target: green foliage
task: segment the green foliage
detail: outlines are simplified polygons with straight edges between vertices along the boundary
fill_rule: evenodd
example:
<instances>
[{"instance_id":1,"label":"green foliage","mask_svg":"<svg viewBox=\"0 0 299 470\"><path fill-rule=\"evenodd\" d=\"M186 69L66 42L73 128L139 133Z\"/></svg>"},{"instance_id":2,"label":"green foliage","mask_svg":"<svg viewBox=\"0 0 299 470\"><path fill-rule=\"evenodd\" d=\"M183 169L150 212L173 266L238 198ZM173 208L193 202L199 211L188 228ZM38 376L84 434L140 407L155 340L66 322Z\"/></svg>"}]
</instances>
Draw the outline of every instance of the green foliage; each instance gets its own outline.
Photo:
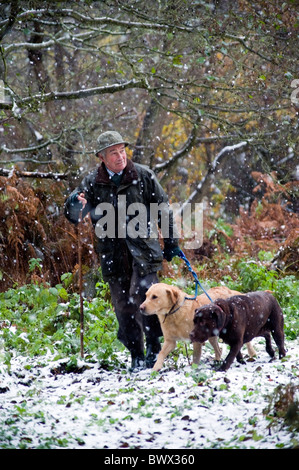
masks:
<instances>
[{"instance_id":1,"label":"green foliage","mask_svg":"<svg viewBox=\"0 0 299 470\"><path fill-rule=\"evenodd\" d=\"M61 278L61 283L53 287L36 283L27 284L17 288L10 289L0 295L0 361L9 368L12 353L23 354L30 356L45 355L50 352L58 359L68 357L71 365L76 362L80 352L80 299L78 293L69 292L74 276L70 273L65 273ZM286 339L296 339L299 335L299 281L293 276L280 277L275 271L268 270L261 262L251 261L240 261L234 268L239 274L237 281L228 276L224 276L223 281L228 287L244 292L259 290L271 290L281 306L284 313ZM97 359L101 365L108 368L120 365L117 358L117 351L124 349L117 339L117 321L110 302L109 285L101 281L96 284L96 296L90 300L84 299L84 352L86 360ZM165 278L164 282L179 285L187 294L194 295L194 283L188 283L184 280ZM40 260L32 260L31 268L40 270ZM267 259L267 255L263 253L259 259ZM183 349L186 345L181 345L179 349L186 353Z\"/></svg>"},{"instance_id":2,"label":"green foliage","mask_svg":"<svg viewBox=\"0 0 299 470\"><path fill-rule=\"evenodd\" d=\"M218 218L217 222L216 220L215 229L211 231L210 232L210 237L215 233L218 231L222 231L230 237L233 235L233 231L230 225L227 224L222 218Z\"/></svg>"},{"instance_id":3,"label":"green foliage","mask_svg":"<svg viewBox=\"0 0 299 470\"><path fill-rule=\"evenodd\" d=\"M249 292L247 291L265 290L272 290L277 279L278 275L276 271L270 271L266 269L263 265L250 260L251 261L242 261L239 265L240 279L241 277L243 291Z\"/></svg>"},{"instance_id":4,"label":"green foliage","mask_svg":"<svg viewBox=\"0 0 299 470\"><path fill-rule=\"evenodd\" d=\"M40 258L31 258L29 261L29 272L33 272L36 269L41 272L42 270L41 260L42 261Z\"/></svg>"},{"instance_id":5,"label":"green foliage","mask_svg":"<svg viewBox=\"0 0 299 470\"><path fill-rule=\"evenodd\" d=\"M33 283L0 293L0 341L1 353L0 360L9 365L10 356L7 352L13 350L21 354L26 354L30 356L45 355L49 350L57 358L78 355L80 350L80 299L78 293L69 293L63 284L58 284L54 287L49 287ZM104 283L97 283L97 296L91 300L84 299L84 348L86 356L90 358L96 356L99 361L106 366L116 360L115 352L121 347L116 338L117 327L116 320L110 302L107 298L108 286ZM66 286L71 276L65 274L62 278Z\"/></svg>"}]
</instances>

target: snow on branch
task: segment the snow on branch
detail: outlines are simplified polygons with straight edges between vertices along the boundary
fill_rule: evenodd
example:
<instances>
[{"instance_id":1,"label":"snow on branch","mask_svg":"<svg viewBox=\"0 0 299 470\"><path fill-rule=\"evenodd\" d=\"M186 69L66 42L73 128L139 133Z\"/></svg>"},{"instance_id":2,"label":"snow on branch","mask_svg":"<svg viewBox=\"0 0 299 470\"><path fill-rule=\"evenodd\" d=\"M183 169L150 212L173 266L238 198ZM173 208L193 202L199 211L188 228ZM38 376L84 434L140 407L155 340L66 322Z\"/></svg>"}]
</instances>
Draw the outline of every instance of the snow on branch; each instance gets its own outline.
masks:
<instances>
[{"instance_id":1,"label":"snow on branch","mask_svg":"<svg viewBox=\"0 0 299 470\"><path fill-rule=\"evenodd\" d=\"M43 172L39 172L37 171L33 172L27 171L23 171L12 169L6 169L0 168L0 176L10 177L14 174L18 177L22 177L37 178L46 179L63 180L68 178L70 174L68 173L63 173Z\"/></svg>"},{"instance_id":2,"label":"snow on branch","mask_svg":"<svg viewBox=\"0 0 299 470\"><path fill-rule=\"evenodd\" d=\"M245 146L247 146L248 142L246 141L244 141L237 144L229 146L224 147L217 155L211 164L211 169L213 173L215 171L217 166L220 162L220 160L225 154L230 153L234 151L244 147Z\"/></svg>"},{"instance_id":3,"label":"snow on branch","mask_svg":"<svg viewBox=\"0 0 299 470\"><path fill-rule=\"evenodd\" d=\"M66 47L68 46L67 41L71 41L82 40L90 38L94 33L93 31L89 31L82 33L76 34L71 36L69 33L67 33L59 37L54 37L46 41L40 42L34 43L36 42L30 42L12 43L7 45L3 45L3 51L7 56L11 52L20 49L24 48L28 50L38 50L47 49L55 44L60 44Z\"/></svg>"},{"instance_id":4,"label":"snow on branch","mask_svg":"<svg viewBox=\"0 0 299 470\"><path fill-rule=\"evenodd\" d=\"M3 144L0 148L0 155L3 151L4 152L8 154L21 153L25 153L34 151L39 150L51 144L56 143L58 142L62 135L62 131L58 137L47 140L47 141L37 145L25 148L13 149L7 148L5 144Z\"/></svg>"},{"instance_id":5,"label":"snow on branch","mask_svg":"<svg viewBox=\"0 0 299 470\"><path fill-rule=\"evenodd\" d=\"M59 100L68 99L68 100L86 98L86 97L109 93L114 93L130 88L146 88L147 86L145 80L141 79L139 80L133 79L126 82L97 87L90 88L77 90L73 91L65 92L52 91L48 93L41 93L34 95L22 98L14 96L15 102L11 103L0 103L0 109L7 108L12 109L14 105L21 108L25 105L30 106L31 102L33 104L37 102L42 103Z\"/></svg>"},{"instance_id":6,"label":"snow on branch","mask_svg":"<svg viewBox=\"0 0 299 470\"><path fill-rule=\"evenodd\" d=\"M161 30L163 31L171 29L172 30L177 30L187 32L193 32L194 28L186 26L155 22L144 21L140 22L125 20L105 16L99 17L87 16L73 9L53 9L46 8L42 9L30 10L19 14L16 19L19 21L33 20L38 21L43 14L44 17L49 16L54 18L63 17L71 18L79 22L79 24L83 24L91 26L108 25L121 26L130 29L134 28L143 29ZM8 21L7 20L3 22L4 27Z\"/></svg>"},{"instance_id":7,"label":"snow on branch","mask_svg":"<svg viewBox=\"0 0 299 470\"><path fill-rule=\"evenodd\" d=\"M217 155L211 163L208 170L206 175L202 181L198 184L196 188L182 206L181 211L183 211L185 206L190 203L198 201L205 194L206 190L210 183L211 176L215 173L217 168L221 164L223 160L227 155L232 153L240 149L244 148L248 145L248 141L242 141L237 144L229 146L224 147Z\"/></svg>"}]
</instances>

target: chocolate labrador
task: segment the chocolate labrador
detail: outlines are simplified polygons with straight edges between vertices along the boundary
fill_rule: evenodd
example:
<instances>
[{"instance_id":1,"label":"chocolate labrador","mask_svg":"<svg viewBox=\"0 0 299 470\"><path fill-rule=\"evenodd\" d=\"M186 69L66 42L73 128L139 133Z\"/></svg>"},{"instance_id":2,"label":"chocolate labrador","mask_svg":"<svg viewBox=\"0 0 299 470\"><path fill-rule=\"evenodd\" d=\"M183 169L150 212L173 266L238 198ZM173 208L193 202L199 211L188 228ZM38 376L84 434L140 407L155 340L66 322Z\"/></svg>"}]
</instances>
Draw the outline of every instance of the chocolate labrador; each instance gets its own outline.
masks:
<instances>
[{"instance_id":1,"label":"chocolate labrador","mask_svg":"<svg viewBox=\"0 0 299 470\"><path fill-rule=\"evenodd\" d=\"M202 343L212 336L219 336L224 342L230 346L230 351L219 370L227 371L236 357L239 363L244 363L241 350L242 345L252 340L254 337L261 336L265 337L266 343L266 350L273 360L274 356L274 351L271 344L271 333L279 351L279 358L285 357L286 353L284 346L284 333L283 328L284 322L282 310L274 296L270 292L262 291L233 296L226 299L217 299L212 303L195 310L194 321L194 328L190 335L191 341Z\"/></svg>"}]
</instances>

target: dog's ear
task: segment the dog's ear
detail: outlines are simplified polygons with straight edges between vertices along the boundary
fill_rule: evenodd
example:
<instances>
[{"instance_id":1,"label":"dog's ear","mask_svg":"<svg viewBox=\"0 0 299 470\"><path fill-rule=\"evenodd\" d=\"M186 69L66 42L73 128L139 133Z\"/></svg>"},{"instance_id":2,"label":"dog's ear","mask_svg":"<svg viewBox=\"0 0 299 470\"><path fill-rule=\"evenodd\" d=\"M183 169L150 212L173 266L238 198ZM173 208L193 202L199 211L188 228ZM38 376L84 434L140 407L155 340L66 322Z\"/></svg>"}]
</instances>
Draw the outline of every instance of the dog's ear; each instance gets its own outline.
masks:
<instances>
[{"instance_id":1,"label":"dog's ear","mask_svg":"<svg viewBox=\"0 0 299 470\"><path fill-rule=\"evenodd\" d=\"M230 314L230 306L226 299L220 298L219 298L214 301L214 304L218 306L228 315Z\"/></svg>"},{"instance_id":2,"label":"dog's ear","mask_svg":"<svg viewBox=\"0 0 299 470\"><path fill-rule=\"evenodd\" d=\"M167 295L169 296L170 300L173 305L177 302L179 294L179 291L174 287L176 286L168 286L170 287L166 289Z\"/></svg>"},{"instance_id":3,"label":"dog's ear","mask_svg":"<svg viewBox=\"0 0 299 470\"><path fill-rule=\"evenodd\" d=\"M217 305L213 310L213 315L215 319L216 317L216 325L218 330L221 331L225 324L226 319L226 315L224 310L219 306Z\"/></svg>"}]
</instances>

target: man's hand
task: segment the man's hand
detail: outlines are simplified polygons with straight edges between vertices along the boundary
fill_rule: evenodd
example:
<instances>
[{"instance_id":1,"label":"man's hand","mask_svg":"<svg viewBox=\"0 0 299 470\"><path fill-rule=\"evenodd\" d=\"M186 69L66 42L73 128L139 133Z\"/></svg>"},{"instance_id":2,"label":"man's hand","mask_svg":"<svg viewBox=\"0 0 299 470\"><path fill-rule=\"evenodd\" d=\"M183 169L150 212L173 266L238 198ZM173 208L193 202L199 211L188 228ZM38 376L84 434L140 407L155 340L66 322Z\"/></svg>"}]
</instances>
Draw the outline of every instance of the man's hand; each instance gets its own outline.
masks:
<instances>
[{"instance_id":1,"label":"man's hand","mask_svg":"<svg viewBox=\"0 0 299 470\"><path fill-rule=\"evenodd\" d=\"M83 210L86 204L87 204L87 200L85 198L85 194L83 193L81 193L77 195L77 199L81 202L83 207L82 206Z\"/></svg>"}]
</instances>

